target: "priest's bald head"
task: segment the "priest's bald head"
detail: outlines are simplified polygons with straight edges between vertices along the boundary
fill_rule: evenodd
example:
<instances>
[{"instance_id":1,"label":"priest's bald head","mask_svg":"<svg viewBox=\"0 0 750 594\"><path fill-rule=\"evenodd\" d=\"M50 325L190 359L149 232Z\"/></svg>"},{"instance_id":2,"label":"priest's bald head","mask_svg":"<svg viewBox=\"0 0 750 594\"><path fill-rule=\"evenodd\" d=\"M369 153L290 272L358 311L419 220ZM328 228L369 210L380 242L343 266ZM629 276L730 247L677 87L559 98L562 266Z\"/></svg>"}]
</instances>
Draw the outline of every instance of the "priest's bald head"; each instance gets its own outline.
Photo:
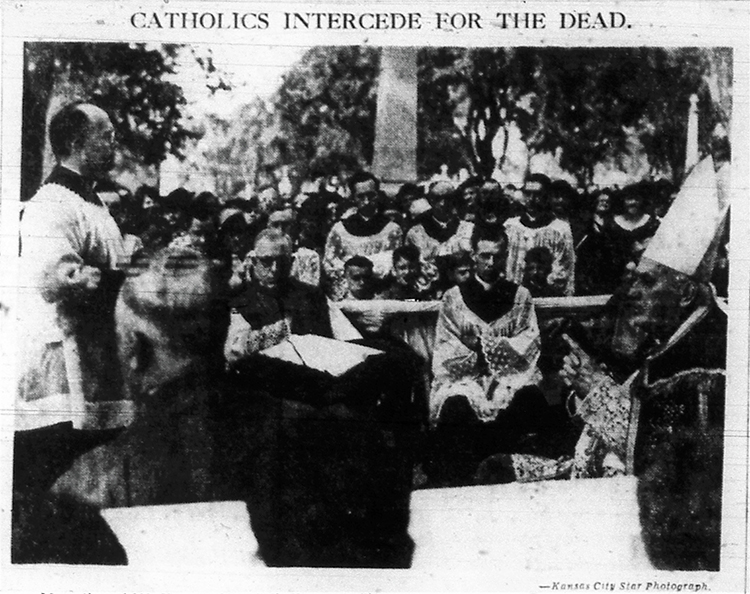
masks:
<instances>
[{"instance_id":1,"label":"priest's bald head","mask_svg":"<svg viewBox=\"0 0 750 594\"><path fill-rule=\"evenodd\" d=\"M51 148L59 164L82 175L84 178L97 179L103 178L114 166L115 150L115 133L113 125L107 113L95 105L79 102L74 102L63 107L52 117L49 127L49 136Z\"/></svg>"}]
</instances>

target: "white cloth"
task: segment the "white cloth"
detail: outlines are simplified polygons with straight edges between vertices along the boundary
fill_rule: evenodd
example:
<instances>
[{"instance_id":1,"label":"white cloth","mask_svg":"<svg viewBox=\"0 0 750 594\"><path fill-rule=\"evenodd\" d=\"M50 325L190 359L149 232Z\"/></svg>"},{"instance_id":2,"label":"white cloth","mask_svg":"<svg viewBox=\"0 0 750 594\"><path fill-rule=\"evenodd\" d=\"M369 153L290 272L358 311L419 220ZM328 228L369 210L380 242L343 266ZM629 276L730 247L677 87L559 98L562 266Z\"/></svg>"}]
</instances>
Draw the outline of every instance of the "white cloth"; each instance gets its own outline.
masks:
<instances>
[{"instance_id":1,"label":"white cloth","mask_svg":"<svg viewBox=\"0 0 750 594\"><path fill-rule=\"evenodd\" d=\"M20 336L19 353L19 377L23 377L29 370L37 368L45 351L52 345L68 344L64 350L66 369L70 391L70 409L53 418L43 414L37 415L37 426L71 419L83 402L80 381L80 364L73 338L65 336L58 322L55 304L44 300L41 293L45 274L63 259L70 258L100 269L113 269L125 259L125 250L119 228L106 207L88 202L71 190L56 184L44 184L25 207L20 227L21 239L18 312ZM21 400L40 396L25 394L21 391L19 395ZM61 398L61 394L43 394L42 396Z\"/></svg>"},{"instance_id":2,"label":"white cloth","mask_svg":"<svg viewBox=\"0 0 750 594\"><path fill-rule=\"evenodd\" d=\"M363 338L361 334L342 311L338 305L328 298L327 300L332 331L334 339L342 341L351 341Z\"/></svg>"},{"instance_id":3,"label":"white cloth","mask_svg":"<svg viewBox=\"0 0 750 594\"><path fill-rule=\"evenodd\" d=\"M445 400L453 396L465 396L481 421L490 421L497 417L499 411L506 408L519 388L539 383L541 375L537 366L540 354L540 334L532 299L529 291L520 286L516 293L513 307L504 315L490 323L485 322L470 309L464 301L459 287L453 287L444 294L437 325L432 367L434 378L430 398L430 421L436 423ZM480 365L480 349L489 366L486 372Z\"/></svg>"}]
</instances>

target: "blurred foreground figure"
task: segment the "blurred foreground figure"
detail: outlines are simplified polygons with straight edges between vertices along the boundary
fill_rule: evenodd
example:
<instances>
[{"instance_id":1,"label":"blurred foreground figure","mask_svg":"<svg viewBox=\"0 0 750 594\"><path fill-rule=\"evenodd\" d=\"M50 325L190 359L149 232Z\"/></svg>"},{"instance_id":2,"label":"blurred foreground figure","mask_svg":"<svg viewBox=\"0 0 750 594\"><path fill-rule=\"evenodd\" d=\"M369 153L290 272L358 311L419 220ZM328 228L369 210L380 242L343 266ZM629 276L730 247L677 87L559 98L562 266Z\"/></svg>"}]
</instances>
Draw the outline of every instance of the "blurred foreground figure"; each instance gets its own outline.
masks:
<instances>
[{"instance_id":1,"label":"blurred foreground figure","mask_svg":"<svg viewBox=\"0 0 750 594\"><path fill-rule=\"evenodd\" d=\"M191 250L166 250L146 263L145 270L134 269L121 290L116 309L119 354L127 392L140 409L136 421L114 440L85 454L57 481L52 490L55 495L66 495L98 507L111 507L207 501L221 496L222 482L212 475L214 448L209 408L217 399L224 365L221 350L228 323L227 310L223 288L226 283L226 269Z\"/></svg>"},{"instance_id":2,"label":"blurred foreground figure","mask_svg":"<svg viewBox=\"0 0 750 594\"><path fill-rule=\"evenodd\" d=\"M46 430L20 432L16 435L14 463L13 562L126 563L125 553L98 512L98 508L195 502L220 498L230 494L231 483L217 471L214 442L215 426L211 408L218 402L223 366L221 347L226 329L227 308L222 299L226 279L225 268L194 251L169 249L131 267L118 299L115 312L119 357L126 394L139 408L137 419L123 431L77 431L60 425Z\"/></svg>"},{"instance_id":3,"label":"blurred foreground figure","mask_svg":"<svg viewBox=\"0 0 750 594\"><path fill-rule=\"evenodd\" d=\"M335 315L343 316L320 291L290 278L291 240L278 230L267 230L258 235L253 256L253 279L246 292L233 302L232 323L226 349L238 412L228 416L235 420L249 415L249 421L237 424L240 432L247 431L247 437L236 439L240 445L258 440L248 428L256 417L267 418L272 425L263 432L270 442L258 446L254 459L230 463L241 484L252 485L255 496L248 503L263 557L271 565L382 567L407 567L410 563L413 544L407 533L416 423L414 389L421 363L408 347L375 341L355 341L380 349L365 360L337 374L320 369L361 346L331 339L337 337L362 338L345 318L349 330L342 334L343 324L335 322ZM268 406L253 414L247 413L242 404L258 400L257 390L269 394ZM312 342L321 346L310 353L300 345ZM294 355L290 359L275 355L286 347Z\"/></svg>"},{"instance_id":4,"label":"blurred foreground figure","mask_svg":"<svg viewBox=\"0 0 750 594\"><path fill-rule=\"evenodd\" d=\"M105 444L88 450L56 481L47 497L17 497L18 562L28 561L34 538L47 538L45 527L34 523L34 509L52 509L44 517L56 517L61 533L77 524L67 518L93 526L97 508L226 500L245 500L263 561L276 566L409 567L413 545L408 533L414 424L408 372L398 358L376 355L339 377L258 354L238 362L228 374L224 369L222 347L228 323L226 296L229 268L192 250L166 249L130 272L117 303L117 325L121 360L129 394L140 406L136 421ZM82 559L92 562L124 562L115 539L99 557L92 551ZM74 555L77 549L62 556L63 562L76 562Z\"/></svg>"}]
</instances>

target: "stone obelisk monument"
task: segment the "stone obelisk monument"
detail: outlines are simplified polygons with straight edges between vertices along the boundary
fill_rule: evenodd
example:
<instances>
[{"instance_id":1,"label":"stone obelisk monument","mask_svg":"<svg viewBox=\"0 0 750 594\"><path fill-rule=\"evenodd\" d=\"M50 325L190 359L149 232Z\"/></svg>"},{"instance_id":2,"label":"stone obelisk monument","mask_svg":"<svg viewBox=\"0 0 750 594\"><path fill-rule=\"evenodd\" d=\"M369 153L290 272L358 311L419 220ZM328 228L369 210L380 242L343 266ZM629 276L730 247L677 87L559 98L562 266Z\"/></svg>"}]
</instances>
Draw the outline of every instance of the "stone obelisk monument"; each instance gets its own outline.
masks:
<instances>
[{"instance_id":1,"label":"stone obelisk monument","mask_svg":"<svg viewBox=\"0 0 750 594\"><path fill-rule=\"evenodd\" d=\"M381 51L380 71L378 85L375 137L372 170L384 183L384 189L391 190L397 185L407 181L415 181L417 177L416 164L417 138L417 49L408 47L383 47Z\"/></svg>"}]
</instances>

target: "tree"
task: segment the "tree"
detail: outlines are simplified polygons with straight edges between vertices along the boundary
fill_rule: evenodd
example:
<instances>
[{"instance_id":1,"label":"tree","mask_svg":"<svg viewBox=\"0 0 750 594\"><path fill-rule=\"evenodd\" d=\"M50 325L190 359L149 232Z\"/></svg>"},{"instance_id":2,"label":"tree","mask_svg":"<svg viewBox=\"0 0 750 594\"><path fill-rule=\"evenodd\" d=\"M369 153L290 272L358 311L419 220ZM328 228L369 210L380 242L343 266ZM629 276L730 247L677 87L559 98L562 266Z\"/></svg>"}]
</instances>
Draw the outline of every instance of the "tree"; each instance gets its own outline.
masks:
<instances>
[{"instance_id":1,"label":"tree","mask_svg":"<svg viewBox=\"0 0 750 594\"><path fill-rule=\"evenodd\" d=\"M464 88L468 102L464 119L459 122L461 135L474 172L485 175L502 166L507 144L498 152L494 140L499 131L513 123L519 127L526 143L532 151L559 152L561 166L575 175L583 186L590 183L596 163L624 154L634 137L640 142L654 167L668 170L679 180L684 158L689 96L697 92L701 97L701 144L706 150L710 131L717 122L726 119L710 96L705 79L710 71L710 50L695 48L668 49L642 48L531 49L527 48L439 48L424 50L421 77L424 127L428 138L445 127L456 110L457 89Z\"/></svg>"},{"instance_id":2,"label":"tree","mask_svg":"<svg viewBox=\"0 0 750 594\"><path fill-rule=\"evenodd\" d=\"M689 99L692 94L700 95L701 148L706 152L715 123L728 124L727 88L731 78L731 51L701 48L424 48L419 54L418 172L427 177L446 164L453 173L463 166L474 174L489 175L505 162L510 126L517 127L530 151L557 154L562 168L575 175L582 186L590 183L597 163L619 160L635 143L641 146L653 169L670 173L676 182L682 177ZM378 50L365 47L315 48L308 52L285 78L275 102L293 157L304 162L334 149L354 155L364 163L371 163L377 87ZM720 93L709 91L712 84Z\"/></svg>"},{"instance_id":3,"label":"tree","mask_svg":"<svg viewBox=\"0 0 750 594\"><path fill-rule=\"evenodd\" d=\"M535 50L524 48L427 48L420 55L420 129L424 138L421 170L425 173L434 172L439 165L431 154L436 147L442 163L450 164L449 155L443 155L442 145L456 146L456 139L461 147L461 155L448 169L454 171L463 166L477 174L487 176L505 159L506 143L497 155L493 142L502 128L505 132L513 122L525 128L529 118L522 102L523 97L533 88L535 75Z\"/></svg>"},{"instance_id":4,"label":"tree","mask_svg":"<svg viewBox=\"0 0 750 594\"><path fill-rule=\"evenodd\" d=\"M51 103L55 95L62 93L73 99L81 99L97 104L110 113L120 143L146 165L158 164L170 153L180 158L186 140L196 135L184 125L182 110L186 102L181 87L165 80L165 75L174 73L180 45L168 44L152 48L142 44L102 43L63 43L35 42L25 44L23 107L22 154L23 163L21 191L23 199L28 199L38 188L43 174L45 135ZM209 57L203 59L207 74L216 71Z\"/></svg>"},{"instance_id":5,"label":"tree","mask_svg":"<svg viewBox=\"0 0 750 594\"><path fill-rule=\"evenodd\" d=\"M189 168L184 179L185 184L190 184L193 176L201 178L201 185L206 187L205 178L210 178L215 194L225 197L233 197L239 187L250 186L254 183L258 169L262 163L262 152L266 142L276 129L273 114L264 100L257 98L242 106L227 117L221 117L215 114L209 114L203 117L200 141L186 151Z\"/></svg>"},{"instance_id":6,"label":"tree","mask_svg":"<svg viewBox=\"0 0 750 594\"><path fill-rule=\"evenodd\" d=\"M711 97L705 79L710 70L709 50L698 48L666 49L662 48L601 49L541 51L540 58L535 122L526 141L533 149L552 151L561 148L561 166L575 174L581 184L590 183L595 164L606 159L616 159L627 152L629 140L638 139L653 168L671 173L674 181L680 181L684 164L689 100L692 94L699 94L701 132L700 145L707 152L712 128L721 119L727 120Z\"/></svg>"},{"instance_id":7,"label":"tree","mask_svg":"<svg viewBox=\"0 0 750 594\"><path fill-rule=\"evenodd\" d=\"M274 102L290 157L300 163L309 164L315 159L334 152L351 155L361 163L371 163L374 143L377 80L379 49L365 46L348 47L317 47L306 52L300 60L284 77Z\"/></svg>"},{"instance_id":8,"label":"tree","mask_svg":"<svg viewBox=\"0 0 750 594\"><path fill-rule=\"evenodd\" d=\"M699 148L703 154L710 153L713 129L719 123L728 129L731 110L731 100L727 103L723 95L731 94L731 79L732 57L731 50L718 48L682 48L655 50L643 58L648 65L648 80L644 81L643 87L650 91L652 100L644 104L644 115L639 123L639 138L647 153L652 156L656 166L669 169L672 173L674 181L680 182L684 175L685 146L687 134L687 118L690 96L694 94L698 95ZM714 59L717 55L726 61L729 70L722 74L727 76L719 84L721 91L713 97L708 80L716 74Z\"/></svg>"}]
</instances>

